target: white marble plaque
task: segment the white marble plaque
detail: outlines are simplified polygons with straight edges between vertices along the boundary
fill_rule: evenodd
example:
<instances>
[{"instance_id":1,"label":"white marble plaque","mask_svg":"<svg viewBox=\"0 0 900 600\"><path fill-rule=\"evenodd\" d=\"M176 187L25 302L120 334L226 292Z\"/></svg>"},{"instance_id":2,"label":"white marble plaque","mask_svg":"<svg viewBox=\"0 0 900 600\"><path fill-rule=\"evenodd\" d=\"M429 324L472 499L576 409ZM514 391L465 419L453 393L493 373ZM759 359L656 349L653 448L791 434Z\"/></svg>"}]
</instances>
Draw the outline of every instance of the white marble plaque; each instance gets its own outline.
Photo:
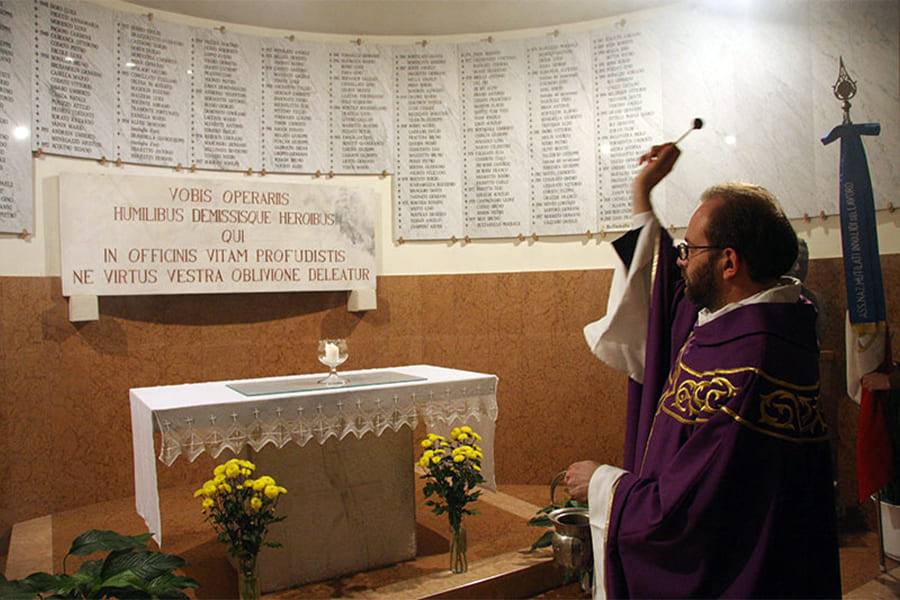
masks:
<instances>
[{"instance_id":1,"label":"white marble plaque","mask_svg":"<svg viewBox=\"0 0 900 600\"><path fill-rule=\"evenodd\" d=\"M663 138L658 41L652 31L638 21L630 22L623 19L606 28L592 32L591 41L595 111L595 146L598 152L596 164L597 180L598 219L601 228L610 230L630 228L632 219L631 196L631 181L639 169L638 157ZM659 199L662 190L654 193Z\"/></svg>"},{"instance_id":2,"label":"white marble plaque","mask_svg":"<svg viewBox=\"0 0 900 600\"><path fill-rule=\"evenodd\" d=\"M740 118L735 90L734 23L730 17L712 14L704 7L693 5L680 5L654 12L652 20L646 26L660 43L662 89L664 90L663 115L664 135L653 143L673 141L693 125L693 118L703 118L704 128L693 132L679 145L682 155L675 169L654 192L652 199L656 210L664 224L685 227L697 205L702 191L714 184L727 181L744 180L742 162L746 148L742 149L735 144L735 128Z\"/></svg>"},{"instance_id":3,"label":"white marble plaque","mask_svg":"<svg viewBox=\"0 0 900 600\"><path fill-rule=\"evenodd\" d=\"M113 11L77 0L56 1L50 0L34 0L35 74L33 81L33 115L34 125L33 146L50 153L89 158L112 158L115 154L115 63L116 47Z\"/></svg>"},{"instance_id":4,"label":"white marble plaque","mask_svg":"<svg viewBox=\"0 0 900 600\"><path fill-rule=\"evenodd\" d=\"M528 71L528 115L529 129L531 209L532 232L540 234L571 234L597 230L596 205L596 160L591 73L590 38L586 33L528 40L526 44Z\"/></svg>"},{"instance_id":5,"label":"white marble plaque","mask_svg":"<svg viewBox=\"0 0 900 600\"><path fill-rule=\"evenodd\" d=\"M328 171L328 54L326 45L267 37L261 41L262 84L261 95L261 140L262 168L271 171L294 172Z\"/></svg>"},{"instance_id":6,"label":"white marble plaque","mask_svg":"<svg viewBox=\"0 0 900 600\"><path fill-rule=\"evenodd\" d=\"M392 153L395 149L394 122L395 116L392 77L391 50L388 46L344 44L328 46L329 107L328 112L329 138L329 170L339 173L377 173L394 170Z\"/></svg>"},{"instance_id":7,"label":"white marble plaque","mask_svg":"<svg viewBox=\"0 0 900 600\"><path fill-rule=\"evenodd\" d=\"M190 28L149 19L145 16L119 13L116 24L117 40L116 71L117 107L117 156L127 162L164 166L189 165L190 101Z\"/></svg>"},{"instance_id":8,"label":"white marble plaque","mask_svg":"<svg viewBox=\"0 0 900 600\"><path fill-rule=\"evenodd\" d=\"M809 15L811 11L807 3L765 2L745 7L732 17L731 40L734 64L735 121L726 143L740 156L734 173L720 173L720 179L746 181L762 185L776 196L789 217L796 218L808 214L818 214L822 203L815 193L815 157L820 141L814 126ZM840 103L833 100L833 106L839 107ZM710 18L723 18L715 13Z\"/></svg>"},{"instance_id":9,"label":"white marble plaque","mask_svg":"<svg viewBox=\"0 0 900 600\"><path fill-rule=\"evenodd\" d=\"M527 89L524 41L513 40L500 42L459 45L460 84L462 104L463 178L463 205L465 233L473 237L512 237L530 231L529 213Z\"/></svg>"},{"instance_id":10,"label":"white marble plaque","mask_svg":"<svg viewBox=\"0 0 900 600\"><path fill-rule=\"evenodd\" d=\"M121 295L363 289L376 287L374 236L376 203L373 191L346 187L235 180L87 174L61 174L60 179L60 238L62 254L61 272L64 295Z\"/></svg>"},{"instance_id":11,"label":"white marble plaque","mask_svg":"<svg viewBox=\"0 0 900 600\"><path fill-rule=\"evenodd\" d=\"M31 4L17 0L0 0L0 232L12 232L33 231L34 203L33 199L31 153L31 67L33 28L33 17Z\"/></svg>"},{"instance_id":12,"label":"white marble plaque","mask_svg":"<svg viewBox=\"0 0 900 600\"><path fill-rule=\"evenodd\" d=\"M871 176L876 207L883 210L890 201L897 206L897 192L900 188L900 170L897 166L897 158L900 154L900 99L898 36L900 29L900 3L889 0L846 3L819 3L810 14L812 61L813 114L815 138L813 152L815 159L815 203L808 209L809 215L818 215L820 210L832 215L838 213L840 142L824 146L818 140L842 122L841 102L834 97L832 88L838 77L839 61L841 56L851 78L856 81L857 93L851 100L850 116L854 123L877 122L881 124L880 136L862 136Z\"/></svg>"},{"instance_id":13,"label":"white marble plaque","mask_svg":"<svg viewBox=\"0 0 900 600\"><path fill-rule=\"evenodd\" d=\"M260 38L207 29L192 30L191 45L192 81L191 96L192 119L191 132L191 162L202 168L241 171L260 168L260 95L261 81Z\"/></svg>"},{"instance_id":14,"label":"white marble plaque","mask_svg":"<svg viewBox=\"0 0 900 600\"><path fill-rule=\"evenodd\" d=\"M459 91L457 48L453 46L428 45L427 47L411 46L394 48L396 121L395 234L406 239L444 239L464 236L462 217L462 167L461 106Z\"/></svg>"}]
</instances>

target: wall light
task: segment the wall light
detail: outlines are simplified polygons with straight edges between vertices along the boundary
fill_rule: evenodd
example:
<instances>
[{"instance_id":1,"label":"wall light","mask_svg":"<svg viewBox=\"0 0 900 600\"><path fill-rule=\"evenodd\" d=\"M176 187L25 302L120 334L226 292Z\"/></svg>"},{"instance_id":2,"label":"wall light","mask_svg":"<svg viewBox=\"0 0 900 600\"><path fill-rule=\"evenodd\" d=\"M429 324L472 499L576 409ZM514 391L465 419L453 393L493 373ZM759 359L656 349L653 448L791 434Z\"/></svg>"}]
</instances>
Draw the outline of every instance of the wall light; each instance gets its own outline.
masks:
<instances>
[{"instance_id":1,"label":"wall light","mask_svg":"<svg viewBox=\"0 0 900 600\"><path fill-rule=\"evenodd\" d=\"M724 142L729 145L735 145L736 143L736 138L733 134L729 134L724 137Z\"/></svg>"},{"instance_id":2,"label":"wall light","mask_svg":"<svg viewBox=\"0 0 900 600\"><path fill-rule=\"evenodd\" d=\"M15 139L19 140L23 140L27 139L30 135L30 131L28 127L24 126L17 126L13 131L13 135Z\"/></svg>"}]
</instances>

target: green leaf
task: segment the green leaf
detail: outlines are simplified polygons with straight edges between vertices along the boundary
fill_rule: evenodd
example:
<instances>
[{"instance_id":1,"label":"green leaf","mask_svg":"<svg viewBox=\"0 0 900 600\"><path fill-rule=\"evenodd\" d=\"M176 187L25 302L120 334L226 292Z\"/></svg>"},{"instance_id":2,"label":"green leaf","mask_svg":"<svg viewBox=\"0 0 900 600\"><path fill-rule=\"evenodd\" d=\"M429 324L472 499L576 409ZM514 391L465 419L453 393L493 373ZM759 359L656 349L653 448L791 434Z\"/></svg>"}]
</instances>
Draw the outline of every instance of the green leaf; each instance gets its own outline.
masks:
<instances>
[{"instance_id":1,"label":"green leaf","mask_svg":"<svg viewBox=\"0 0 900 600\"><path fill-rule=\"evenodd\" d=\"M185 565L185 560L175 555L152 551L144 551L136 552L129 549L112 552L104 562L100 576L104 580L124 571L131 571L136 576L143 580L152 580L160 575L181 567Z\"/></svg>"},{"instance_id":2,"label":"green leaf","mask_svg":"<svg viewBox=\"0 0 900 600\"><path fill-rule=\"evenodd\" d=\"M67 597L76 597L80 598L89 595L90 591L99 583L99 578L79 571L79 572L72 576L65 576L55 590L55 595Z\"/></svg>"},{"instance_id":3,"label":"green leaf","mask_svg":"<svg viewBox=\"0 0 900 600\"><path fill-rule=\"evenodd\" d=\"M102 592L106 590L119 590L112 595L126 598L149 597L146 587L148 583L134 573L130 571L124 571L115 574L99 583L93 591L102 597ZM122 591L127 589L127 593Z\"/></svg>"},{"instance_id":4,"label":"green leaf","mask_svg":"<svg viewBox=\"0 0 900 600\"><path fill-rule=\"evenodd\" d=\"M55 591L60 584L68 577L64 575L57 576L42 572L36 572L18 582L26 589L33 592L48 592Z\"/></svg>"},{"instance_id":5,"label":"green leaf","mask_svg":"<svg viewBox=\"0 0 900 600\"><path fill-rule=\"evenodd\" d=\"M92 560L82 563L77 573L72 577L86 577L90 578L99 577L101 572L104 560Z\"/></svg>"},{"instance_id":6,"label":"green leaf","mask_svg":"<svg viewBox=\"0 0 900 600\"><path fill-rule=\"evenodd\" d=\"M126 536L113 531L105 530L90 530L83 533L73 540L72 545L67 555L73 555L82 556L91 554L98 551L112 551L126 549L145 549L147 541L152 537L149 533L132 536Z\"/></svg>"},{"instance_id":7,"label":"green leaf","mask_svg":"<svg viewBox=\"0 0 900 600\"><path fill-rule=\"evenodd\" d=\"M532 526L543 527L550 527L552 524L549 518L550 517L540 514L537 516L533 517L528 521L528 525Z\"/></svg>"},{"instance_id":8,"label":"green leaf","mask_svg":"<svg viewBox=\"0 0 900 600\"><path fill-rule=\"evenodd\" d=\"M8 580L0 573L0 598L8 598L17 600L24 599L32 599L38 597L36 592L30 589L19 580Z\"/></svg>"},{"instance_id":9,"label":"green leaf","mask_svg":"<svg viewBox=\"0 0 900 600\"><path fill-rule=\"evenodd\" d=\"M532 551L536 549L550 546L552 543L552 539L553 531L547 531L533 543L530 548Z\"/></svg>"},{"instance_id":10,"label":"green leaf","mask_svg":"<svg viewBox=\"0 0 900 600\"><path fill-rule=\"evenodd\" d=\"M199 585L197 581L189 577L175 575L170 573L165 573L155 578L149 582L146 587L147 592L154 598L184 598L188 597L180 590L187 588L197 589Z\"/></svg>"}]
</instances>

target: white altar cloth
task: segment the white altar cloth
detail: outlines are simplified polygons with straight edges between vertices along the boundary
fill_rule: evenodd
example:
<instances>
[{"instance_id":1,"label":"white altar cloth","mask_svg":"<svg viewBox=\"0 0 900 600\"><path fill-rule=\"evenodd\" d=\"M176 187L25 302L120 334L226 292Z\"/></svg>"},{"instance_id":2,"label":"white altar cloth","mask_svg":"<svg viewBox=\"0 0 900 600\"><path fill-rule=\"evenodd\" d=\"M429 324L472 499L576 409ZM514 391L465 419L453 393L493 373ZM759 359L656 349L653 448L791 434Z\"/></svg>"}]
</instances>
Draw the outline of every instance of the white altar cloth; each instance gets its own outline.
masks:
<instances>
[{"instance_id":1,"label":"white altar cloth","mask_svg":"<svg viewBox=\"0 0 900 600\"><path fill-rule=\"evenodd\" d=\"M498 411L496 400L497 376L426 365L393 367L388 370L426 379L398 383L252 396L246 396L230 388L226 384L285 379L281 377L250 380L238 380L130 389L132 423L136 508L158 544L163 545L153 433L159 430L161 437L159 460L169 466L182 454L191 462L205 451L216 457L227 448L237 455L246 445L257 451L269 443L281 448L291 442L304 446L312 439L321 444L331 437L342 439L351 434L359 438L368 433L380 436L387 428L397 432L403 425L413 429L420 418L430 431L446 434L454 426L468 423L482 436L484 488L495 489L493 450L494 430ZM346 373L361 373L385 370L376 369Z\"/></svg>"}]
</instances>

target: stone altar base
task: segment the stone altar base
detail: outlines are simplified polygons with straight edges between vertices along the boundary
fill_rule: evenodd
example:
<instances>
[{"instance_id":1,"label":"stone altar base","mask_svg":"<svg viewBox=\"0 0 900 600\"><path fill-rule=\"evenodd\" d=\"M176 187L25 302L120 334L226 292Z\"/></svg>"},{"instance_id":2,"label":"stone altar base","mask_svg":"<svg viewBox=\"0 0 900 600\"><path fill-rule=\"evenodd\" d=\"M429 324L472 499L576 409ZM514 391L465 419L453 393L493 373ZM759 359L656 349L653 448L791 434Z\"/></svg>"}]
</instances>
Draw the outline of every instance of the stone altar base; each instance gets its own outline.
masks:
<instances>
[{"instance_id":1,"label":"stone altar base","mask_svg":"<svg viewBox=\"0 0 900 600\"><path fill-rule=\"evenodd\" d=\"M270 527L268 541L280 543L281 548L262 548L258 562L262 593L280 590L345 574L368 570L414 558L416 554L415 486L413 468L412 433L407 427L396 432L389 429L379 436L368 433L358 439L351 435L339 441L332 437L320 446L314 439L302 448L292 444L279 449L270 445L247 455L257 468L254 476L270 475L289 492L278 500L278 515L287 516L285 520Z\"/></svg>"}]
</instances>

